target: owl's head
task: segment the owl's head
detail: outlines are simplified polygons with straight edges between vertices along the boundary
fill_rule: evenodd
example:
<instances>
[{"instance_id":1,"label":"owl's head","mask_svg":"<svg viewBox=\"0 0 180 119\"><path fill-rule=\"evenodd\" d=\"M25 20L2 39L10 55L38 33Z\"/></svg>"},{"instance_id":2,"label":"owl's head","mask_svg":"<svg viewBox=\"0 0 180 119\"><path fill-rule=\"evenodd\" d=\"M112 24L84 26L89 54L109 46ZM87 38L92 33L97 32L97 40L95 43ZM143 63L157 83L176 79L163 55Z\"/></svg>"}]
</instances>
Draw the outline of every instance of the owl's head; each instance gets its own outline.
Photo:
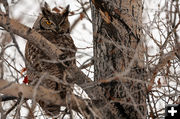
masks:
<instances>
[{"instance_id":1,"label":"owl's head","mask_svg":"<svg viewBox=\"0 0 180 119\"><path fill-rule=\"evenodd\" d=\"M69 8L69 4L61 13L57 13L51 12L47 3L46 4L45 2L44 7L41 8L42 12L42 16L41 17L38 21L39 21L38 26L40 28L36 28L36 26L34 26L35 29L46 30L58 33L58 34L69 33L70 25L68 20Z\"/></svg>"}]
</instances>

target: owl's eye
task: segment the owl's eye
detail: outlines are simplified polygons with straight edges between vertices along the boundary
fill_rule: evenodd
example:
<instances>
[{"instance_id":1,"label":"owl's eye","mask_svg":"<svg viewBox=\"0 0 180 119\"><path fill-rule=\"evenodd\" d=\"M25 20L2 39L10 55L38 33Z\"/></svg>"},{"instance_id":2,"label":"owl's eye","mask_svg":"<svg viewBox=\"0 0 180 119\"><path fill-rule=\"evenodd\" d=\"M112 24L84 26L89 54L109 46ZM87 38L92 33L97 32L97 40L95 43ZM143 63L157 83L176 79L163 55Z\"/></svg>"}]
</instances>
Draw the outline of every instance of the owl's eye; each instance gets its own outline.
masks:
<instances>
[{"instance_id":1,"label":"owl's eye","mask_svg":"<svg viewBox=\"0 0 180 119\"><path fill-rule=\"evenodd\" d=\"M46 21L46 24L51 25L52 23L50 21Z\"/></svg>"}]
</instances>

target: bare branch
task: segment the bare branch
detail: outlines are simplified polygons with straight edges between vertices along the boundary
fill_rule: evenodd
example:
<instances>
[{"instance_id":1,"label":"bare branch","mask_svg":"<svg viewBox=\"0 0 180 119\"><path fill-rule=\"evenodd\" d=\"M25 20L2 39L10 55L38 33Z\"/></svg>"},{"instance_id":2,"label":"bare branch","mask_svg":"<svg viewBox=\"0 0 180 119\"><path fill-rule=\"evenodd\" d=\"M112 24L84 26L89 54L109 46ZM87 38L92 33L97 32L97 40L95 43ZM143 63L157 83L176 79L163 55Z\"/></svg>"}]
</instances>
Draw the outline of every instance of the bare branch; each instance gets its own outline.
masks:
<instances>
[{"instance_id":1,"label":"bare branch","mask_svg":"<svg viewBox=\"0 0 180 119\"><path fill-rule=\"evenodd\" d=\"M33 29L30 28L26 26L19 23L18 22L18 21L10 19L10 26L13 32L14 33L26 39L30 42L31 42L47 54L47 56L53 60L54 60L58 61L61 54L63 54L64 53L53 44L47 40ZM68 69L69 74L73 77L70 78L68 82L75 83L78 85L84 84L87 83L92 82L90 78L89 78L76 66L72 66L68 67ZM90 89L85 88L86 93L91 97L98 99L97 97L102 98L102 94L103 94L101 89L96 86L94 87L93 88L92 86L93 90L97 91L98 90L100 94L100 96L97 96L97 93L94 92ZM0 26L5 27L3 28L7 29L6 23L7 17L2 14L4 13L1 13L0 20ZM95 87L96 87L98 88L96 89Z\"/></svg>"},{"instance_id":2,"label":"bare branch","mask_svg":"<svg viewBox=\"0 0 180 119\"><path fill-rule=\"evenodd\" d=\"M10 86L9 83L9 82L4 80L0 80L0 93L7 95L12 95L10 96L18 97L20 93L21 94L22 94L24 98L31 99L33 99L34 93L34 87L25 85L24 84L20 85L21 84L10 83ZM36 93L36 101L40 100L44 100L46 102L52 103L57 105L66 106L66 99L62 99L57 92L56 94L54 90L50 90L45 88L41 86L39 86ZM76 100L71 94L71 99L72 109L76 110L78 113L79 111L78 107L79 108L76 103L77 100L80 106L81 110L88 111L86 107L85 101L80 98L76 96ZM8 84L9 86L7 87ZM4 88L5 87L7 88Z\"/></svg>"},{"instance_id":3,"label":"bare branch","mask_svg":"<svg viewBox=\"0 0 180 119\"><path fill-rule=\"evenodd\" d=\"M5 101L17 99L17 97L13 96L4 95L0 97L0 101Z\"/></svg>"},{"instance_id":4,"label":"bare branch","mask_svg":"<svg viewBox=\"0 0 180 119\"><path fill-rule=\"evenodd\" d=\"M26 39L30 42L34 43L37 47L44 51L48 56L50 56L51 59L56 59L57 61L59 57L62 53L62 51L57 48L57 47L47 40L33 29L30 28L26 26L19 23L18 22L18 21L10 19L9 22L10 24L9 25L11 28L12 32L24 38L25 39ZM0 13L0 26L1 26L7 30L8 30L8 26L6 25L8 18L2 13Z\"/></svg>"},{"instance_id":5,"label":"bare branch","mask_svg":"<svg viewBox=\"0 0 180 119\"><path fill-rule=\"evenodd\" d=\"M9 26L10 26L13 33L18 35L31 42L44 52L50 59L54 61L54 60L59 61L59 57L64 53L53 44L47 40L37 32L35 30L28 27L19 23L15 20L9 19ZM104 95L103 91L101 87L97 85L93 85L95 86L87 87L82 87L91 99L93 103L93 107L92 105L93 110L96 110L96 114L98 114L100 118L101 117L106 116L101 114L105 113L108 114L108 113L112 113L116 118L116 112L112 104L111 105L104 96ZM28 87L24 85L12 84L8 86L8 82L7 82L3 80L0 82L1 88L0 86L1 89L3 85L7 87L0 91L2 93L7 95L18 96L18 92L22 92L24 97L26 98L33 99L32 95L33 89L33 87ZM63 106L66 106L65 100L60 98L59 95L52 93L55 91L48 90L42 87L39 87L36 96L36 100L42 100L42 99L47 102L50 102L54 104L59 104ZM67 81L70 83L75 83L80 86L85 84L88 83L92 82L90 78L85 75L77 66L70 66L66 71L71 78ZM9 29L6 25L6 23L8 18L2 13L0 13L0 26L1 26L7 30ZM82 105L81 109L87 112L87 109L90 113L89 109L86 108L86 104L84 104L84 101L80 100L78 101L80 106ZM79 111L76 104L74 100L72 100L72 109L76 110L78 113ZM99 103L101 103L101 106L95 106ZM100 110L98 110L94 108L98 108ZM15 92L13 91L18 90Z\"/></svg>"}]
</instances>

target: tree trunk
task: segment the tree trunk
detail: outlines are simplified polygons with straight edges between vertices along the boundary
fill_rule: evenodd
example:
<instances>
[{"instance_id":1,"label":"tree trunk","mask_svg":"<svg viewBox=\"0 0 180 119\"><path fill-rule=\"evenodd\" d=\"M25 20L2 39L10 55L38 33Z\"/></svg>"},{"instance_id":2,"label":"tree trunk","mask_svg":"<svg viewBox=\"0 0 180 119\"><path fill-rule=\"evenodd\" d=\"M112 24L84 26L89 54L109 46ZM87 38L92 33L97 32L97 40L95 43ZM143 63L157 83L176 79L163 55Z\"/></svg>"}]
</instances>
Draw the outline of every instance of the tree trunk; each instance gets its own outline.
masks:
<instances>
[{"instance_id":1,"label":"tree trunk","mask_svg":"<svg viewBox=\"0 0 180 119\"><path fill-rule=\"evenodd\" d=\"M112 103L118 111L119 117L123 117L127 119L136 119L145 118L146 114L146 101L145 78L143 51L143 42L141 38L142 30L141 26L142 24L142 0L92 0L92 18L93 22L94 48L94 75L95 81L104 80L101 85L105 93L104 94L108 101Z\"/></svg>"}]
</instances>

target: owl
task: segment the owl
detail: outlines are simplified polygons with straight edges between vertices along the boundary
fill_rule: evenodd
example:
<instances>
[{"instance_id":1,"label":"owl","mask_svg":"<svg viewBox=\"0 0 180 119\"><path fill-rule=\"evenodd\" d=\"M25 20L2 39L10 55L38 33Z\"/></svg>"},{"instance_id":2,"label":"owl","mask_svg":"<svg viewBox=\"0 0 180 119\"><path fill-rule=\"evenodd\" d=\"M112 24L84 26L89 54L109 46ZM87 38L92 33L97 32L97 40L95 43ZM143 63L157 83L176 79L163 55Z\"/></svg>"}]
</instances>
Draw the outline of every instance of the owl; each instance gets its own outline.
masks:
<instances>
[{"instance_id":1,"label":"owl","mask_svg":"<svg viewBox=\"0 0 180 119\"><path fill-rule=\"evenodd\" d=\"M27 76L29 81L29 85L33 85L34 86L40 81L41 86L43 86L46 88L51 89L57 91L61 98L65 98L66 96L66 87L61 84L56 82L49 78L45 77L41 81L40 80L40 79L42 72L46 72L51 75L56 76L59 80L63 80L65 69L69 66L75 65L76 60L75 59L76 47L70 35L70 24L68 20L69 6L68 6L60 13L55 13L51 11L47 3L46 2L42 8L41 7L42 15L41 13L35 22L33 28L34 29L49 41L54 44L62 51L63 51L63 55L60 57L61 63L55 63L50 61L50 59L42 50L37 47L32 43L27 41L25 51L26 62L27 72ZM44 110L47 115L52 116L57 116L60 112L60 106L45 102L41 100L37 103L39 103L40 107Z\"/></svg>"}]
</instances>

